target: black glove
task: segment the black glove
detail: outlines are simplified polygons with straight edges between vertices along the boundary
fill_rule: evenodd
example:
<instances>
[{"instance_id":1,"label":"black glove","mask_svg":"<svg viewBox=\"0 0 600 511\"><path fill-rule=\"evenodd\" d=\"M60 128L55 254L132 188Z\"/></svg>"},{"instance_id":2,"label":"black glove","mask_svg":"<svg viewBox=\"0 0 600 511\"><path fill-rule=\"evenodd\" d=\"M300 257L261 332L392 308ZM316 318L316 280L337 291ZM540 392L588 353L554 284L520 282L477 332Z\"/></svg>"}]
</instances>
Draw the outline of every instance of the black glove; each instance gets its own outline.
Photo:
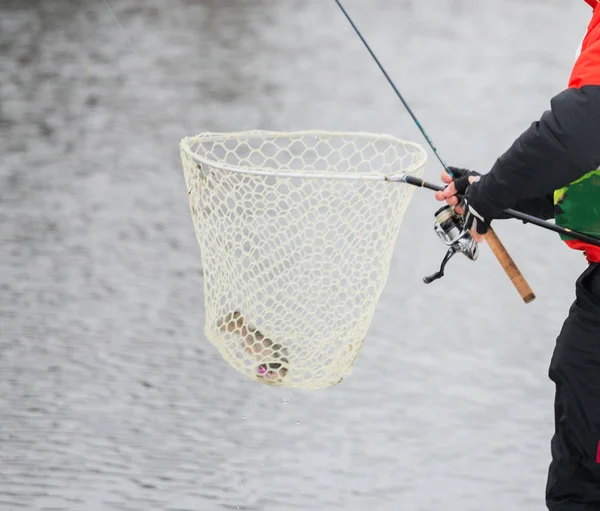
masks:
<instances>
[{"instance_id":1,"label":"black glove","mask_svg":"<svg viewBox=\"0 0 600 511\"><path fill-rule=\"evenodd\" d=\"M474 229L478 233L482 235L486 234L490 226L491 220L486 218L477 211L476 206L472 191L476 183L469 183L469 177L474 176L481 177L480 173L471 170L449 166L448 168L455 177L454 182L457 194L464 196L459 204L463 211L463 215L465 224L465 229L469 230Z\"/></svg>"},{"instance_id":2,"label":"black glove","mask_svg":"<svg viewBox=\"0 0 600 511\"><path fill-rule=\"evenodd\" d=\"M523 213L547 220L554 218L555 210L553 193L538 197L523 199L514 204L512 208ZM463 195L467 192L470 184L468 180L468 176L482 176L482 174L471 170L449 166L448 169L456 176L454 180L455 186L458 194ZM513 217L500 212L489 217L492 219L509 219ZM478 201L473 197L471 197L471 205Z\"/></svg>"},{"instance_id":3,"label":"black glove","mask_svg":"<svg viewBox=\"0 0 600 511\"><path fill-rule=\"evenodd\" d=\"M453 180L458 194L463 195L470 184L468 178L471 176L476 176L480 178L481 174L475 171L456 167L448 166L448 170L450 170L454 176Z\"/></svg>"}]
</instances>

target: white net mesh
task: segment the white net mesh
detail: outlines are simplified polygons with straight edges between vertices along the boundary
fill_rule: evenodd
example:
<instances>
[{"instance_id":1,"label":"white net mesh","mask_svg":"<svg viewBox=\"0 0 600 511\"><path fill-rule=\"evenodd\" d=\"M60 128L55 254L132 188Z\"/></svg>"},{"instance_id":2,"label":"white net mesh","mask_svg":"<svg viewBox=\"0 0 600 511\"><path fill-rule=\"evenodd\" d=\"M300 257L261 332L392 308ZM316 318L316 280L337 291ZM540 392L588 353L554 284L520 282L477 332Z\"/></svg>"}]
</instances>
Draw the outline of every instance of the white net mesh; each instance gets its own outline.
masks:
<instances>
[{"instance_id":1,"label":"white net mesh","mask_svg":"<svg viewBox=\"0 0 600 511\"><path fill-rule=\"evenodd\" d=\"M349 374L367 333L378 300L387 280L390 260L401 222L414 190L409 184L387 182L383 177L402 172L421 177L427 156L421 146L384 135L308 131L289 133L251 131L239 133L205 133L184 139L179 143L195 232L200 246L204 273L205 334L232 367L251 378L271 385L316 389L336 384Z\"/></svg>"}]
</instances>

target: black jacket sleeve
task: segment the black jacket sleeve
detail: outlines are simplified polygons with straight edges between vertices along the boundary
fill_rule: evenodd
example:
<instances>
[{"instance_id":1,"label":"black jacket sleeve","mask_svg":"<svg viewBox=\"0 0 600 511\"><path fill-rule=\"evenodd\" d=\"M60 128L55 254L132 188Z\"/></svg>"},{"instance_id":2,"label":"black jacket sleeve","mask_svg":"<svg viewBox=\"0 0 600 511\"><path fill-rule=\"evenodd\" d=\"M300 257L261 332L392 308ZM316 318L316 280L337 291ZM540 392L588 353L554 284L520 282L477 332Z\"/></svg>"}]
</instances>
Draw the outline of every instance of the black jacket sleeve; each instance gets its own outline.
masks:
<instances>
[{"instance_id":1,"label":"black jacket sleeve","mask_svg":"<svg viewBox=\"0 0 600 511\"><path fill-rule=\"evenodd\" d=\"M553 194L549 194L544 196L528 199L521 200L514 205L514 210L546 220L554 218L555 214L555 209L554 205ZM512 217L506 216L500 218L510 218Z\"/></svg>"},{"instance_id":2,"label":"black jacket sleeve","mask_svg":"<svg viewBox=\"0 0 600 511\"><path fill-rule=\"evenodd\" d=\"M551 99L551 109L547 111L522 134L503 155L498 158L490 172L482 176L477 186L469 186L466 196L472 207L488 219L502 218L501 210L508 208L532 208L543 207L546 214L553 192L600 166L600 86L591 85L578 88L569 88Z\"/></svg>"}]
</instances>

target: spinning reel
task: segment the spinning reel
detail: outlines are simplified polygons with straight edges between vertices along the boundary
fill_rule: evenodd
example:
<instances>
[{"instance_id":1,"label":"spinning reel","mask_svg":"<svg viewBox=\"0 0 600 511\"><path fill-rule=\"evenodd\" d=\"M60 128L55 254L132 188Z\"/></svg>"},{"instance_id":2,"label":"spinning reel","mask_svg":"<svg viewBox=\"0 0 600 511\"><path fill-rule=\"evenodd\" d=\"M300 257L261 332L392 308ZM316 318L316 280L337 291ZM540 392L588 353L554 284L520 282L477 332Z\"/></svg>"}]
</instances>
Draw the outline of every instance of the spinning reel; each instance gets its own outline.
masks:
<instances>
[{"instance_id":1,"label":"spinning reel","mask_svg":"<svg viewBox=\"0 0 600 511\"><path fill-rule=\"evenodd\" d=\"M479 247L477 242L473 239L468 231L464 229L464 219L455 211L453 206L446 205L434 213L435 219L434 230L442 240L449 248L442 261L441 266L439 271L429 276L423 278L423 281L428 284L440 278L444 275L444 269L449 260L457 253L462 253L471 260L476 260L479 254Z\"/></svg>"}]
</instances>

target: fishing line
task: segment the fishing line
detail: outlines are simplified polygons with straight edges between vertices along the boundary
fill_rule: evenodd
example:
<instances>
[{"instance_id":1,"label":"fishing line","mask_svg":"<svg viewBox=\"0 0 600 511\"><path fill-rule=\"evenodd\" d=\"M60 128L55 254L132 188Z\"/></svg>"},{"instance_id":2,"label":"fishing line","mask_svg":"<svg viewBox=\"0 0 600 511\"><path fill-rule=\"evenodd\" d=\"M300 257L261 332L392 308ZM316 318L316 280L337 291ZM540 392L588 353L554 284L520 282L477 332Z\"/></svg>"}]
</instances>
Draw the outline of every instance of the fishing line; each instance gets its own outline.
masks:
<instances>
[{"instance_id":1,"label":"fishing line","mask_svg":"<svg viewBox=\"0 0 600 511\"><path fill-rule=\"evenodd\" d=\"M102 1L108 10L115 22L119 28L126 43L134 53L136 51L134 46L128 36L124 28L119 21L114 11L111 7L107 0L102 0Z\"/></svg>"}]
</instances>

